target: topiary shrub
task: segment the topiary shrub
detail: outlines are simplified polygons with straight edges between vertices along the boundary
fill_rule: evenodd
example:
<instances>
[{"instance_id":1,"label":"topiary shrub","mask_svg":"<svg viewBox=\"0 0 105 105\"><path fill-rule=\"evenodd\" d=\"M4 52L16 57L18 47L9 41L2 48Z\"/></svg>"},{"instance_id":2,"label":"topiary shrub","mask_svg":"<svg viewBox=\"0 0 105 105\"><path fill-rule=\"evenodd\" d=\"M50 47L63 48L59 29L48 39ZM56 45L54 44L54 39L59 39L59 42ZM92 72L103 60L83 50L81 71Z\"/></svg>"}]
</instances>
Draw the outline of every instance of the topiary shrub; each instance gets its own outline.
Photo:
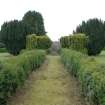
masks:
<instances>
[{"instance_id":1,"label":"topiary shrub","mask_svg":"<svg viewBox=\"0 0 105 105\"><path fill-rule=\"evenodd\" d=\"M49 37L47 36L37 36L34 34L32 35L28 35L26 41L26 48L29 49L46 49L50 48L50 47L52 43Z\"/></svg>"},{"instance_id":2,"label":"topiary shrub","mask_svg":"<svg viewBox=\"0 0 105 105\"><path fill-rule=\"evenodd\" d=\"M85 36L85 34L78 33L80 34L76 34L68 36L61 37L60 41L62 48L70 48L78 51L85 52L86 54L87 51L86 46L87 48L88 38L89 37Z\"/></svg>"},{"instance_id":3,"label":"topiary shrub","mask_svg":"<svg viewBox=\"0 0 105 105\"><path fill-rule=\"evenodd\" d=\"M60 38L60 43L62 48L69 48L69 36L64 36Z\"/></svg>"},{"instance_id":4,"label":"topiary shrub","mask_svg":"<svg viewBox=\"0 0 105 105\"><path fill-rule=\"evenodd\" d=\"M88 41L88 37L86 36L84 35L86 34L80 34L82 33L78 34L74 34L73 36L69 36L69 44L70 48L74 49L75 50L83 52L87 52L87 49L86 49Z\"/></svg>"}]
</instances>

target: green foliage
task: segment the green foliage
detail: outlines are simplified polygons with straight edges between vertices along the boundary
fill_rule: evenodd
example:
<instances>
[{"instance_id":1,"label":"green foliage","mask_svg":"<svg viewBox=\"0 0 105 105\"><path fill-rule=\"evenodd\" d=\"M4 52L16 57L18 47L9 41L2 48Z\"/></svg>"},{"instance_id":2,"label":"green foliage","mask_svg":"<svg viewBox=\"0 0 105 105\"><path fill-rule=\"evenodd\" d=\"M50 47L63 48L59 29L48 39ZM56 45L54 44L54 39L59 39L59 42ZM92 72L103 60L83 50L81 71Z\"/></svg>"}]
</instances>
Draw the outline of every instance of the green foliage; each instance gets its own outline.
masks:
<instances>
[{"instance_id":1,"label":"green foliage","mask_svg":"<svg viewBox=\"0 0 105 105\"><path fill-rule=\"evenodd\" d=\"M31 72L40 66L43 62L45 58L45 51L41 50L30 50L32 51L27 51L15 57L7 58L9 59L0 62L0 105L6 105L7 98L14 94L15 93L17 88L22 86L30 73Z\"/></svg>"},{"instance_id":2,"label":"green foliage","mask_svg":"<svg viewBox=\"0 0 105 105\"><path fill-rule=\"evenodd\" d=\"M5 44L1 42L0 43L0 48L4 48L5 46Z\"/></svg>"},{"instance_id":3,"label":"green foliage","mask_svg":"<svg viewBox=\"0 0 105 105\"><path fill-rule=\"evenodd\" d=\"M20 53L19 52L22 50L20 49L25 49L26 45L26 36L29 34L35 34L41 36L39 35L44 35L46 34L44 26L43 18L41 14L38 12L32 11L28 11L24 16L22 21L14 20L15 21L6 22L1 26L0 37L0 42L3 42L1 43L0 44L0 46L4 46L3 45L2 43L4 43L5 46L9 53L16 55Z\"/></svg>"},{"instance_id":4,"label":"green foliage","mask_svg":"<svg viewBox=\"0 0 105 105\"><path fill-rule=\"evenodd\" d=\"M81 24L78 26L77 27L75 33L85 33L89 38L88 46L87 47L89 56L90 55L96 55L100 53L103 49L105 45L105 23L103 21L96 18L94 19L89 19L87 22L83 21L82 24Z\"/></svg>"},{"instance_id":5,"label":"green foliage","mask_svg":"<svg viewBox=\"0 0 105 105\"><path fill-rule=\"evenodd\" d=\"M78 51L86 52L86 46L88 42L88 37L84 35L86 34L83 34L79 33L81 34L76 34L68 36L61 37L60 42L62 47L65 48L71 48Z\"/></svg>"},{"instance_id":6,"label":"green foliage","mask_svg":"<svg viewBox=\"0 0 105 105\"><path fill-rule=\"evenodd\" d=\"M5 48L0 48L0 53L8 52L7 51L7 49Z\"/></svg>"},{"instance_id":7,"label":"green foliage","mask_svg":"<svg viewBox=\"0 0 105 105\"><path fill-rule=\"evenodd\" d=\"M60 38L60 43L62 48L69 48L69 36L64 36Z\"/></svg>"},{"instance_id":8,"label":"green foliage","mask_svg":"<svg viewBox=\"0 0 105 105\"><path fill-rule=\"evenodd\" d=\"M5 49L5 44L1 42L0 43L0 53L8 52L7 51L6 47Z\"/></svg>"},{"instance_id":9,"label":"green foliage","mask_svg":"<svg viewBox=\"0 0 105 105\"><path fill-rule=\"evenodd\" d=\"M50 38L44 35L42 36L37 36L34 34L32 35L28 35L26 41L26 48L29 49L48 49L50 47L52 42L51 42Z\"/></svg>"},{"instance_id":10,"label":"green foliage","mask_svg":"<svg viewBox=\"0 0 105 105\"><path fill-rule=\"evenodd\" d=\"M42 15L38 12L34 11L29 11L26 13L25 14L22 20L22 21L30 27L33 34L35 34L39 36L41 35L45 35L46 34L45 30L44 23Z\"/></svg>"},{"instance_id":11,"label":"green foliage","mask_svg":"<svg viewBox=\"0 0 105 105\"><path fill-rule=\"evenodd\" d=\"M104 65L97 62L94 57L88 57L87 55L83 55L82 53L71 50L65 49L64 48L61 52L61 57L63 62L68 69L70 73L71 73L76 77L78 78L82 87L83 93L84 91L84 96L86 96L90 103L96 105L105 105L105 67Z\"/></svg>"},{"instance_id":12,"label":"green foliage","mask_svg":"<svg viewBox=\"0 0 105 105\"><path fill-rule=\"evenodd\" d=\"M73 36L69 36L69 42L70 46L69 44L70 48L71 48L78 51L86 52L86 46L88 41L88 37L85 36L85 34L80 34L82 33L78 34L74 34Z\"/></svg>"},{"instance_id":13,"label":"green foliage","mask_svg":"<svg viewBox=\"0 0 105 105\"><path fill-rule=\"evenodd\" d=\"M31 33L31 31L29 27L20 21L15 20L13 21L7 22L2 25L1 27L1 31L0 36L1 40L5 45L5 46L9 53L16 55L19 54L20 50L25 48L26 42L26 35Z\"/></svg>"}]
</instances>

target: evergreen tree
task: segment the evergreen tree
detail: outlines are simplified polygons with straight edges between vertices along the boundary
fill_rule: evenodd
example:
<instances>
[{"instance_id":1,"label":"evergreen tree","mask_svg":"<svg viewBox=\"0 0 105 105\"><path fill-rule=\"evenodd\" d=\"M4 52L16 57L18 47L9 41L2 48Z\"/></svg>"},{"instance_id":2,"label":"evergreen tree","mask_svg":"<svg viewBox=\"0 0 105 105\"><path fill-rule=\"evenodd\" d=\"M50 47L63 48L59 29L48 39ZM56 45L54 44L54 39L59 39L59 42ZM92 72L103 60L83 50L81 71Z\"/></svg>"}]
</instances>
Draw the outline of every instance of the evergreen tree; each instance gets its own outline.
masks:
<instances>
[{"instance_id":1,"label":"evergreen tree","mask_svg":"<svg viewBox=\"0 0 105 105\"><path fill-rule=\"evenodd\" d=\"M15 55L19 54L20 50L25 48L26 44L26 35L31 34L31 30L30 27L27 26L27 25L20 21L16 20L13 21L7 22L5 22L1 27L0 38L1 40L5 45L7 49L10 53Z\"/></svg>"},{"instance_id":2,"label":"evergreen tree","mask_svg":"<svg viewBox=\"0 0 105 105\"><path fill-rule=\"evenodd\" d=\"M100 53L104 47L105 45L105 25L103 21L96 18L92 19L89 19L87 22L83 21L82 24L81 23L78 27L77 25L76 32L77 33L84 33L89 37L89 41L87 47L89 56L90 55L96 55Z\"/></svg>"},{"instance_id":3,"label":"evergreen tree","mask_svg":"<svg viewBox=\"0 0 105 105\"><path fill-rule=\"evenodd\" d=\"M42 15L38 12L34 11L28 11L24 16L22 20L22 21L28 25L30 28L31 26L32 33L38 35L45 35L46 34L45 30L44 23Z\"/></svg>"}]
</instances>

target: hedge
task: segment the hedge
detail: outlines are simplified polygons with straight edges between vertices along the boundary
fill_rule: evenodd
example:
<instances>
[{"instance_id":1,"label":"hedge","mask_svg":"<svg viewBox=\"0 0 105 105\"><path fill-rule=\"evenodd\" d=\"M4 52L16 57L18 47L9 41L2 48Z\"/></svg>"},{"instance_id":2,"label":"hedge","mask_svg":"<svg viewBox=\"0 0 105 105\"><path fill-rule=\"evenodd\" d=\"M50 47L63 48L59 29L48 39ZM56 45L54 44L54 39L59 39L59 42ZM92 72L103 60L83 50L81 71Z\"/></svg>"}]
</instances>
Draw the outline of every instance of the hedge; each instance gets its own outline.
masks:
<instances>
[{"instance_id":1,"label":"hedge","mask_svg":"<svg viewBox=\"0 0 105 105\"><path fill-rule=\"evenodd\" d=\"M64 36L60 38L60 43L62 48L69 48L70 44L69 46L69 36Z\"/></svg>"},{"instance_id":2,"label":"hedge","mask_svg":"<svg viewBox=\"0 0 105 105\"><path fill-rule=\"evenodd\" d=\"M21 87L24 83L30 73L37 68L42 64L45 58L45 51L39 50L31 50L33 51L28 51L21 54L16 57L12 57L7 60L5 60L2 62L0 62L0 105L6 105L7 101L7 99L15 93L17 88Z\"/></svg>"},{"instance_id":3,"label":"hedge","mask_svg":"<svg viewBox=\"0 0 105 105\"><path fill-rule=\"evenodd\" d=\"M41 36L37 36L34 34L30 35L28 35L26 41L26 48L29 49L46 49L50 48L50 47L52 43L49 37L45 35Z\"/></svg>"},{"instance_id":4,"label":"hedge","mask_svg":"<svg viewBox=\"0 0 105 105\"><path fill-rule=\"evenodd\" d=\"M76 34L68 36L61 37L60 41L62 48L71 48L78 51L86 52L86 48L88 41L88 37L84 34L78 33L80 34Z\"/></svg>"},{"instance_id":5,"label":"hedge","mask_svg":"<svg viewBox=\"0 0 105 105\"><path fill-rule=\"evenodd\" d=\"M101 64L100 64L92 57L88 57L87 55L83 55L82 53L71 50L65 49L64 48L61 52L61 57L64 64L68 69L69 72L76 77L77 77L80 82L85 98L86 96L91 105L105 105L105 65Z\"/></svg>"}]
</instances>

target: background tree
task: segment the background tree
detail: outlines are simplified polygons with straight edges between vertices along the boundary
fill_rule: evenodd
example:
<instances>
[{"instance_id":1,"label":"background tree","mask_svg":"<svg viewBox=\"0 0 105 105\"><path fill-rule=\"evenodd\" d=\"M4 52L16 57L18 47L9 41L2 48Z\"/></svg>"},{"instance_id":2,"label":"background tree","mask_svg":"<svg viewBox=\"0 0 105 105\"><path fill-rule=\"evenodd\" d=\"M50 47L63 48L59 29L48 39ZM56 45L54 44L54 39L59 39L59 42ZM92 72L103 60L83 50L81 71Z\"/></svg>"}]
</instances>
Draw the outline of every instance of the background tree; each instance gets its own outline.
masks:
<instances>
[{"instance_id":1,"label":"background tree","mask_svg":"<svg viewBox=\"0 0 105 105\"><path fill-rule=\"evenodd\" d=\"M78 26L77 27L75 33L84 33L89 37L89 41L87 45L88 53L90 55L96 55L100 53L105 46L105 25L103 21L96 18L92 19L89 19L87 22L83 21L82 24L81 24Z\"/></svg>"},{"instance_id":2,"label":"background tree","mask_svg":"<svg viewBox=\"0 0 105 105\"><path fill-rule=\"evenodd\" d=\"M26 35L31 34L31 30L30 27L27 26L27 25L20 21L16 20L8 22L5 22L1 27L0 38L1 40L5 45L9 53L10 52L12 54L17 55L20 51L20 50L25 48L26 44Z\"/></svg>"},{"instance_id":3,"label":"background tree","mask_svg":"<svg viewBox=\"0 0 105 105\"><path fill-rule=\"evenodd\" d=\"M46 34L45 30L44 23L42 15L38 12L34 11L28 11L24 16L22 20L22 21L28 25L30 28L31 26L32 33L38 35L45 35Z\"/></svg>"}]
</instances>

